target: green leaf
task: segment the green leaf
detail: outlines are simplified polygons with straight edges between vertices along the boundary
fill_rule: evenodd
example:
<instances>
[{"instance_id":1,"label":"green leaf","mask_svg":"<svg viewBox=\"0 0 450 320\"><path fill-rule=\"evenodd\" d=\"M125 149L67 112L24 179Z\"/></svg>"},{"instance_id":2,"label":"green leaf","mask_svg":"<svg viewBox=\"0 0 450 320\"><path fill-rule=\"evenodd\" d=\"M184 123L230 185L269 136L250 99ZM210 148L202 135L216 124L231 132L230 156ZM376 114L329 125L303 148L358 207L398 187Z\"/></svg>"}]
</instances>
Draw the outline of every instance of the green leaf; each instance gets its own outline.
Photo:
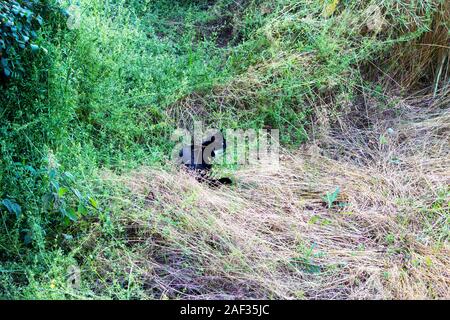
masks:
<instances>
[{"instance_id":1,"label":"green leaf","mask_svg":"<svg viewBox=\"0 0 450 320\"><path fill-rule=\"evenodd\" d=\"M67 221L68 218L69 222L71 221L77 221L78 219L78 218L74 209L72 208L71 208L68 210L67 210L64 208L60 208L60 212L62 213L64 221Z\"/></svg>"},{"instance_id":2,"label":"green leaf","mask_svg":"<svg viewBox=\"0 0 450 320\"><path fill-rule=\"evenodd\" d=\"M64 172L63 175L68 179L72 181L75 181L75 177L69 172Z\"/></svg>"},{"instance_id":3,"label":"green leaf","mask_svg":"<svg viewBox=\"0 0 450 320\"><path fill-rule=\"evenodd\" d=\"M89 201L93 208L94 207L96 209L98 209L98 204L95 199L94 200L91 196L89 199Z\"/></svg>"},{"instance_id":4,"label":"green leaf","mask_svg":"<svg viewBox=\"0 0 450 320\"><path fill-rule=\"evenodd\" d=\"M29 245L32 242L33 238L30 232L27 232L24 236L24 243L25 245Z\"/></svg>"},{"instance_id":5,"label":"green leaf","mask_svg":"<svg viewBox=\"0 0 450 320\"><path fill-rule=\"evenodd\" d=\"M64 196L68 191L68 189L63 187L61 187L60 189L59 187L58 194L58 195L60 198Z\"/></svg>"},{"instance_id":6,"label":"green leaf","mask_svg":"<svg viewBox=\"0 0 450 320\"><path fill-rule=\"evenodd\" d=\"M4 70L4 74L7 78L11 76L11 70L9 68L5 68Z\"/></svg>"},{"instance_id":7,"label":"green leaf","mask_svg":"<svg viewBox=\"0 0 450 320\"><path fill-rule=\"evenodd\" d=\"M63 234L65 233L62 234L65 240L69 241L73 240L73 236L68 234Z\"/></svg>"},{"instance_id":8,"label":"green leaf","mask_svg":"<svg viewBox=\"0 0 450 320\"><path fill-rule=\"evenodd\" d=\"M77 221L78 219L78 217L74 209L72 208L70 208L70 209L66 211L66 215L69 219L73 221Z\"/></svg>"},{"instance_id":9,"label":"green leaf","mask_svg":"<svg viewBox=\"0 0 450 320\"><path fill-rule=\"evenodd\" d=\"M322 198L327 205L329 209L331 208L338 198L338 197L340 193L340 189L338 186L335 191L332 193L327 193L324 198L323 196Z\"/></svg>"},{"instance_id":10,"label":"green leaf","mask_svg":"<svg viewBox=\"0 0 450 320\"><path fill-rule=\"evenodd\" d=\"M50 209L54 201L54 195L51 193L46 193L42 198L43 204L43 208L46 210Z\"/></svg>"},{"instance_id":11,"label":"green leaf","mask_svg":"<svg viewBox=\"0 0 450 320\"><path fill-rule=\"evenodd\" d=\"M35 52L39 50L40 48L39 46L34 44L30 44L30 49L31 47L32 52Z\"/></svg>"},{"instance_id":12,"label":"green leaf","mask_svg":"<svg viewBox=\"0 0 450 320\"><path fill-rule=\"evenodd\" d=\"M379 141L381 145L386 145L388 144L388 140L387 139L384 135L380 135L380 137Z\"/></svg>"},{"instance_id":13,"label":"green leaf","mask_svg":"<svg viewBox=\"0 0 450 320\"><path fill-rule=\"evenodd\" d=\"M78 209L77 210L79 215L84 216L86 216L88 214L88 210L87 209L84 205L80 203L78 206Z\"/></svg>"},{"instance_id":14,"label":"green leaf","mask_svg":"<svg viewBox=\"0 0 450 320\"><path fill-rule=\"evenodd\" d=\"M43 18L42 17L38 15L36 19L38 21L39 25L41 25L42 27L43 23Z\"/></svg>"},{"instance_id":15,"label":"green leaf","mask_svg":"<svg viewBox=\"0 0 450 320\"><path fill-rule=\"evenodd\" d=\"M37 171L31 166L27 165L26 167L25 165L25 169L29 171L32 175L36 175L37 173Z\"/></svg>"},{"instance_id":16,"label":"green leaf","mask_svg":"<svg viewBox=\"0 0 450 320\"><path fill-rule=\"evenodd\" d=\"M80 191L76 189L72 189L72 190L76 197L80 200L83 198L80 192L78 192Z\"/></svg>"},{"instance_id":17,"label":"green leaf","mask_svg":"<svg viewBox=\"0 0 450 320\"><path fill-rule=\"evenodd\" d=\"M15 202L14 202L9 199L5 199L1 202L11 214L15 214L17 219L18 218L19 218L21 214L22 211L20 206Z\"/></svg>"}]
</instances>

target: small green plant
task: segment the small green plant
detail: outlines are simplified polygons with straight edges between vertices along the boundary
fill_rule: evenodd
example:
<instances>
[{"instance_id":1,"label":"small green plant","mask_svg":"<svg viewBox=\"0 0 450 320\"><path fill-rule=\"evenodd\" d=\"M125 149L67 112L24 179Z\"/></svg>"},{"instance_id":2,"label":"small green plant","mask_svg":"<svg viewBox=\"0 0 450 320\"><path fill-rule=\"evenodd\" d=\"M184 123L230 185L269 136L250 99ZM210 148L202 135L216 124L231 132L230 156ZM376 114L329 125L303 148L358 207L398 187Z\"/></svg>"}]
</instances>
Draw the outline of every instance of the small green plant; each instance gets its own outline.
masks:
<instances>
[{"instance_id":1,"label":"small green plant","mask_svg":"<svg viewBox=\"0 0 450 320\"><path fill-rule=\"evenodd\" d=\"M99 210L98 204L95 199L89 196L85 196L76 188L75 179L71 173L67 172L60 173L55 169L51 169L48 174L50 188L49 192L44 195L43 200L43 207L48 211L54 214L59 212L60 216L60 222L62 222L64 226L68 226L72 223L83 217L86 217L90 212Z\"/></svg>"},{"instance_id":2,"label":"small green plant","mask_svg":"<svg viewBox=\"0 0 450 320\"><path fill-rule=\"evenodd\" d=\"M313 274L319 274L324 271L324 267L318 264L314 263L314 258L319 258L322 256L322 252L315 253L314 250L316 246L313 242L313 244L309 246L305 246L304 244L299 244L298 250L300 255L298 257L294 257L290 259L290 266L296 269L299 269L306 273Z\"/></svg>"},{"instance_id":3,"label":"small green plant","mask_svg":"<svg viewBox=\"0 0 450 320\"><path fill-rule=\"evenodd\" d=\"M330 209L335 205L340 194L340 189L338 186L335 191L331 193L327 193L326 195L322 197L322 199L325 203L327 205L328 209Z\"/></svg>"}]
</instances>

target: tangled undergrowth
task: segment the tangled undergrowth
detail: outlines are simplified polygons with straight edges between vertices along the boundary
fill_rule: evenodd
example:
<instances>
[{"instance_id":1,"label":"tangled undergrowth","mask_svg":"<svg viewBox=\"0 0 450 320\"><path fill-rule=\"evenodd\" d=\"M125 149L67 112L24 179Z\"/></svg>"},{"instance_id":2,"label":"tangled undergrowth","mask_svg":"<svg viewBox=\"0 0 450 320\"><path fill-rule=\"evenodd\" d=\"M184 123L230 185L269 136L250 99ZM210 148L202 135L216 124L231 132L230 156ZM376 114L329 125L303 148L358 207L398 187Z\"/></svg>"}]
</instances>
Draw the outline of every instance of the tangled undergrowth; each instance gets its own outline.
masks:
<instances>
[{"instance_id":1,"label":"tangled undergrowth","mask_svg":"<svg viewBox=\"0 0 450 320\"><path fill-rule=\"evenodd\" d=\"M102 291L107 287L107 283L120 275L132 281L133 294L140 298L238 299L248 298L303 299L414 299L450 298L449 227L449 121L448 99L429 104L428 97L410 101L401 99L393 108L395 112L382 116L377 105L369 105L367 116L356 106L360 123L354 123L355 117L341 123L339 127L323 132L319 143L308 144L301 151L284 153L279 171L269 167L243 169L236 172L237 186L233 189L212 190L186 174L141 168L122 176L104 172L104 179L114 185L124 185L129 191L129 196L117 200L125 214L111 217L124 227L120 236L126 239L125 246L114 248L98 246L95 252L97 258L89 268L98 268ZM324 196L337 190L338 194L329 202L325 201ZM370 124L362 127L361 122Z\"/></svg>"},{"instance_id":2,"label":"tangled undergrowth","mask_svg":"<svg viewBox=\"0 0 450 320\"><path fill-rule=\"evenodd\" d=\"M23 63L22 77L3 74L0 106L0 298L51 299L389 299L450 298L449 211L450 188L449 1L224 0L204 1L78 0L76 9L81 19L74 29L61 16L48 13L33 37L33 48L24 46L23 57L7 53ZM176 127L189 127L198 119L215 128L249 129L279 128L282 146L281 167L262 166L223 168L237 183L229 188L212 189L180 171L167 160L174 144L169 138ZM67 9L71 1L33 0L47 8ZM8 38L15 32L0 19Z\"/></svg>"}]
</instances>

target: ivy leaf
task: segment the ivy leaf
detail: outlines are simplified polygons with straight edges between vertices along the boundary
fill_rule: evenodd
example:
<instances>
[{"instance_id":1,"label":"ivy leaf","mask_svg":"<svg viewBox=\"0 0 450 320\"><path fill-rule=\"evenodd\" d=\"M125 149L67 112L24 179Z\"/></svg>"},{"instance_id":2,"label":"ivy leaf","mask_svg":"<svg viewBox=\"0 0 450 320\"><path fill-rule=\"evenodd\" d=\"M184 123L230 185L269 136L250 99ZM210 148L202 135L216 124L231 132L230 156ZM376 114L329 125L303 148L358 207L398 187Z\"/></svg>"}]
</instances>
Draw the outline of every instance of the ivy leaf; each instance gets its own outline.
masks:
<instances>
[{"instance_id":1,"label":"ivy leaf","mask_svg":"<svg viewBox=\"0 0 450 320\"><path fill-rule=\"evenodd\" d=\"M6 67L5 69L4 67L4 74L7 78L11 76L11 70L10 69Z\"/></svg>"},{"instance_id":2,"label":"ivy leaf","mask_svg":"<svg viewBox=\"0 0 450 320\"><path fill-rule=\"evenodd\" d=\"M27 229L23 231L27 231L26 232L24 236L24 240L23 240L25 245L27 245L31 244L31 243L33 239L33 237L31 233L28 229Z\"/></svg>"},{"instance_id":3,"label":"ivy leaf","mask_svg":"<svg viewBox=\"0 0 450 320\"><path fill-rule=\"evenodd\" d=\"M15 202L14 202L9 199L5 199L1 202L11 214L15 214L17 219L20 217L22 211L20 206Z\"/></svg>"},{"instance_id":4,"label":"ivy leaf","mask_svg":"<svg viewBox=\"0 0 450 320\"><path fill-rule=\"evenodd\" d=\"M43 19L39 14L36 19L38 22L41 27L43 24Z\"/></svg>"},{"instance_id":5,"label":"ivy leaf","mask_svg":"<svg viewBox=\"0 0 450 320\"><path fill-rule=\"evenodd\" d=\"M40 47L39 46L34 44L30 44L30 49L31 47L32 52L34 52L38 51Z\"/></svg>"}]
</instances>

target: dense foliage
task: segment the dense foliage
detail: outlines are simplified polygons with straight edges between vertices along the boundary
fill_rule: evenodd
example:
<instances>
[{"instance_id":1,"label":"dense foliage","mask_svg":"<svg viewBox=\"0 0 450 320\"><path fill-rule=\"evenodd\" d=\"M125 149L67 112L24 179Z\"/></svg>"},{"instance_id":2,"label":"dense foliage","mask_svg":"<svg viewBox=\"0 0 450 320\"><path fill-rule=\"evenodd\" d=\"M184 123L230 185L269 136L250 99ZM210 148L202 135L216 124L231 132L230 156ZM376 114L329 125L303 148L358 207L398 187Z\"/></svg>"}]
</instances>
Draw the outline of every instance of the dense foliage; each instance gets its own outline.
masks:
<instances>
[{"instance_id":1,"label":"dense foliage","mask_svg":"<svg viewBox=\"0 0 450 320\"><path fill-rule=\"evenodd\" d=\"M4 78L17 77L25 72L25 60L30 59L30 52L36 52L41 48L33 42L39 37L37 33L44 23L43 16L53 15L58 12L58 8L50 3L46 0L9 0L0 2L0 73Z\"/></svg>"},{"instance_id":2,"label":"dense foliage","mask_svg":"<svg viewBox=\"0 0 450 320\"><path fill-rule=\"evenodd\" d=\"M182 116L188 115L200 118L217 127L236 128L280 127L283 145L294 148L311 138L313 121L324 113L331 118L364 91L370 92L374 99L384 99L379 89L383 82L374 80L373 73L402 67L397 61L389 61L392 50L398 46L419 39L433 28L433 19L443 1L415 1L407 4L399 0L383 1L373 10L371 1L313 1L291 0L263 1L83 0L77 1L81 19L78 27L69 31L66 24L71 1L35 0L0 0L0 71L4 85L0 92L0 297L66 297L64 289L53 294L54 281L65 287L65 271L70 264L86 265L87 284L83 296L129 297L130 290L119 283L94 291L95 258L91 247L79 249L87 234L105 242L122 233L122 226L111 223L111 215L120 215L122 206L113 191L98 178L110 171L119 173L141 165L164 166L173 145L169 138ZM111 247L124 245L112 243Z\"/></svg>"}]
</instances>

